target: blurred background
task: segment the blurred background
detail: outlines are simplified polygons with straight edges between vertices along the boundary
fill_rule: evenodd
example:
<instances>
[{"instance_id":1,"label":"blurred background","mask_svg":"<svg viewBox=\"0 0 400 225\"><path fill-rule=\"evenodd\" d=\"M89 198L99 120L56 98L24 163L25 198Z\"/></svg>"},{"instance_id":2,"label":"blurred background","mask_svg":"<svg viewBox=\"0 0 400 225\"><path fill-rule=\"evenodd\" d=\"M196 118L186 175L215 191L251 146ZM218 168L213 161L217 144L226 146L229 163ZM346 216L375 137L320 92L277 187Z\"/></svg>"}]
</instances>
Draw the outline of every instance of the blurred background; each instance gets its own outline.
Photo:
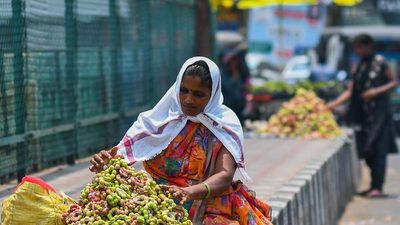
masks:
<instances>
[{"instance_id":1,"label":"blurred background","mask_svg":"<svg viewBox=\"0 0 400 225\"><path fill-rule=\"evenodd\" d=\"M299 87L315 91L323 100L330 100L336 97L346 87L349 75L358 59L352 48L352 41L355 36L362 33L370 34L374 39L376 52L386 58L395 74L400 75L400 1L392 0L365 0L354 5L348 5L356 2L347 1L321 1L317 4L289 5L282 1L267 7L255 7L257 1L252 5L233 4L233 8L219 6L217 14L217 29L216 34L218 50L220 57L233 49L243 48L243 56L246 67L241 73L246 81L246 106L243 111L244 118L255 120L260 119L267 119L278 110L281 104L291 98ZM394 115L398 131L399 111L399 98L400 88L393 93L392 100L395 109ZM220 61L223 69L225 63Z\"/></svg>"},{"instance_id":2,"label":"blurred background","mask_svg":"<svg viewBox=\"0 0 400 225\"><path fill-rule=\"evenodd\" d=\"M360 33L368 33L376 40L376 51L386 57L395 73L400 75L400 0L365 0L361 1L341 0L302 1L202 0L0 0L0 184L27 174L64 163L73 164L76 160L117 144L139 113L152 107L174 81L183 62L191 56L202 55L210 57L219 64L223 80L222 86L226 104L233 109L244 123L248 120L265 120L278 110L281 104L291 98L299 87L315 91L322 99L329 100L335 98L345 87L352 67L357 59L351 48L352 37ZM392 97L396 123L400 120L400 89Z\"/></svg>"}]
</instances>

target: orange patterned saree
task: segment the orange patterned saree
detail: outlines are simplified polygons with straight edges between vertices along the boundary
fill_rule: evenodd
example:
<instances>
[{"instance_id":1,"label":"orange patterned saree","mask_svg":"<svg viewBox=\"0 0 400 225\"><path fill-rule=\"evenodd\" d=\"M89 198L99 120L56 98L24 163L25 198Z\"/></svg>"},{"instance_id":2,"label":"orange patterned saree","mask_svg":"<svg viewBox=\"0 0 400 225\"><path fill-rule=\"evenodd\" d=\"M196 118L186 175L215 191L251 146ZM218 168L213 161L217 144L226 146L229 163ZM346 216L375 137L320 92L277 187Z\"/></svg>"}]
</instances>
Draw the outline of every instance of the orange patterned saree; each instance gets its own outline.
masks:
<instances>
[{"instance_id":1,"label":"orange patterned saree","mask_svg":"<svg viewBox=\"0 0 400 225\"><path fill-rule=\"evenodd\" d=\"M152 159L143 163L146 170L158 183L185 187L196 184L202 181L206 178L205 172L207 167L207 162L211 161L206 158L210 156L213 163L222 147L222 143L202 124L189 121L180 133L169 145L166 149ZM269 224L271 208L265 203L255 198L251 191L239 181L235 181L231 186L222 196L209 199L206 200L203 224L210 225L225 225L229 224L242 225L258 225ZM189 201L184 206L188 211L192 220L198 207L194 201ZM211 148L208 147L210 141L215 141Z\"/></svg>"}]
</instances>

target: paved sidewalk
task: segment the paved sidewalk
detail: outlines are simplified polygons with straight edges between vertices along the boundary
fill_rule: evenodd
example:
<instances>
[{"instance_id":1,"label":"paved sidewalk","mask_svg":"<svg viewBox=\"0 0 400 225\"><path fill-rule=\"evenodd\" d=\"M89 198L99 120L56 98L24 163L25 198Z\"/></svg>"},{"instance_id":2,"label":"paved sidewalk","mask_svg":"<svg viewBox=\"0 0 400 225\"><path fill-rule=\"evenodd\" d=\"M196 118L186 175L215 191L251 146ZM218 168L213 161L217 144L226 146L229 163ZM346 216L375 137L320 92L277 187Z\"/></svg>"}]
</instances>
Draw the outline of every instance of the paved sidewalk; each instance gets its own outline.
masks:
<instances>
[{"instance_id":1,"label":"paved sidewalk","mask_svg":"<svg viewBox=\"0 0 400 225\"><path fill-rule=\"evenodd\" d=\"M346 210L339 223L339 225L400 225L400 155L391 155L389 158L387 174L384 192L388 195L386 198L376 199L369 199L357 196L355 196L351 203L347 206ZM364 190L367 188L370 181L369 176L369 172L365 164L363 167L363 175L360 190Z\"/></svg>"}]
</instances>

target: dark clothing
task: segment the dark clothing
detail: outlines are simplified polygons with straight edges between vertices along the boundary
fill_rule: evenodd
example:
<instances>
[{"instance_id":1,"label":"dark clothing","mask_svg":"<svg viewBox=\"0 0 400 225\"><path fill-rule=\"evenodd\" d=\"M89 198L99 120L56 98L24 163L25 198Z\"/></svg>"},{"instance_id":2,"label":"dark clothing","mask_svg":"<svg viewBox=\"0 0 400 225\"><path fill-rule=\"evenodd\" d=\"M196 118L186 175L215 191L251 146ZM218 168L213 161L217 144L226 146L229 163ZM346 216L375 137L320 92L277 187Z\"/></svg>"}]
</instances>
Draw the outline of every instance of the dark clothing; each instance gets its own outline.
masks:
<instances>
[{"instance_id":1,"label":"dark clothing","mask_svg":"<svg viewBox=\"0 0 400 225\"><path fill-rule=\"evenodd\" d=\"M359 152L360 158L364 158L369 151L376 151L372 148L375 142L380 142L381 133L384 132L390 137L385 138L386 143L384 145L388 153L393 153L398 152L395 142L395 136L392 118L392 114L390 102L390 93L384 93L367 102L362 99L361 94L371 88L375 88L384 85L389 82L384 73L388 66L382 56L376 55L362 60L359 64L352 78L353 80L353 91L347 116L347 120L350 125L356 127L366 133L367 138L363 148Z\"/></svg>"},{"instance_id":2,"label":"dark clothing","mask_svg":"<svg viewBox=\"0 0 400 225\"><path fill-rule=\"evenodd\" d=\"M233 110L240 120L241 122L243 118L242 114L246 104L245 96L244 98L243 94L244 90L244 85L240 77L236 79L231 78L233 77L223 72L222 77L222 91L224 98L224 105L228 106L229 108Z\"/></svg>"},{"instance_id":3,"label":"dark clothing","mask_svg":"<svg viewBox=\"0 0 400 225\"><path fill-rule=\"evenodd\" d=\"M386 129L380 135L379 141L375 142L372 147L376 151L370 151L369 154L364 155L365 161L370 170L371 183L370 186L371 189L377 189L382 190L385 178L386 167L387 159L387 147L385 146L388 140L384 140L390 138ZM363 149L368 138L365 132L359 130L356 134L356 142L359 153Z\"/></svg>"},{"instance_id":4,"label":"dark clothing","mask_svg":"<svg viewBox=\"0 0 400 225\"><path fill-rule=\"evenodd\" d=\"M375 55L361 60L352 78L353 82L353 90L348 113L347 118L348 123L357 128L356 137L358 154L360 158L365 158L367 164L370 168L372 181L371 188L381 189L384 181L386 166L386 154L398 152L396 143L390 103L390 93L383 93L367 102L362 99L361 94L371 88L375 88L384 85L389 82L384 73L388 66L382 56Z\"/></svg>"}]
</instances>

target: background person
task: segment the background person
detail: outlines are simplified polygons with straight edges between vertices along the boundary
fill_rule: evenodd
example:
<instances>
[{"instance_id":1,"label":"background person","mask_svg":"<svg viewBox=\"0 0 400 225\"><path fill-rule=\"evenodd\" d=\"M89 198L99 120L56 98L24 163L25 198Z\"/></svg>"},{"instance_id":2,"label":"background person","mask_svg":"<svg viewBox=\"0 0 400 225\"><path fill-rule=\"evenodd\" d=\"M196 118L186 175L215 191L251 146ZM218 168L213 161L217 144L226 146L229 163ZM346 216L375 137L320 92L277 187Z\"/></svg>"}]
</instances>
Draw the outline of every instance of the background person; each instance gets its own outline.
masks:
<instances>
[{"instance_id":1,"label":"background person","mask_svg":"<svg viewBox=\"0 0 400 225\"><path fill-rule=\"evenodd\" d=\"M390 91L396 87L397 83L397 79L382 56L375 54L373 46L373 41L372 37L366 34L361 34L355 37L353 44L355 52L361 58L351 76L351 80L346 91L335 100L329 103L328 107L333 109L350 99L350 103L346 118L347 122L356 129L356 140L359 157L365 159L367 165L370 169L371 175L371 181L370 188L360 193L369 197L380 197L382 193L385 176L388 153L398 152L396 144L390 102Z\"/></svg>"}]
</instances>

